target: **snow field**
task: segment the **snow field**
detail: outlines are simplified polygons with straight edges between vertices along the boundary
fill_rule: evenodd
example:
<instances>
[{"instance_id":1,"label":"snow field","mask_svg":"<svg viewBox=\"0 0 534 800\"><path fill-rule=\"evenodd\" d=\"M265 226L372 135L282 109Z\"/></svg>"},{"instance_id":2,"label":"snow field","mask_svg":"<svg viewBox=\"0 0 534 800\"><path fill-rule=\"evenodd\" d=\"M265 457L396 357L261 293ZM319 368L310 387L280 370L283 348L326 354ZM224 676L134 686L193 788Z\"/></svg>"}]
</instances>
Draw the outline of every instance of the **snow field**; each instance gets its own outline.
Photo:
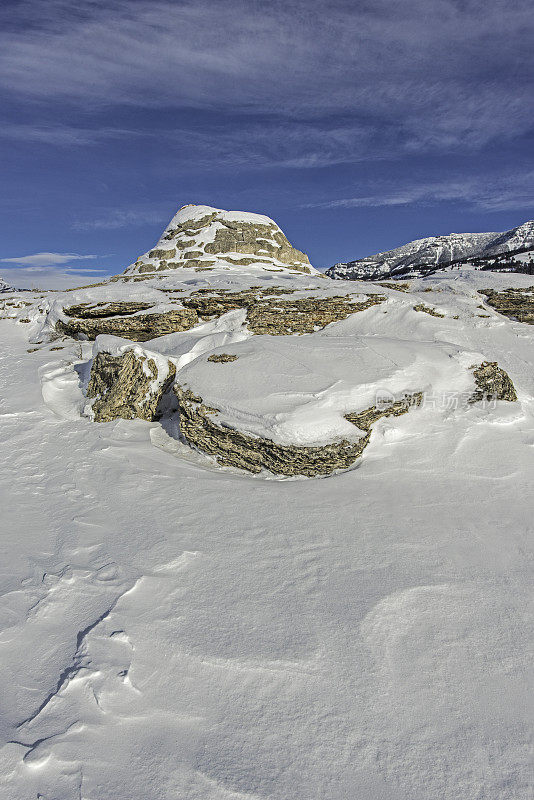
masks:
<instances>
[{"instance_id":1,"label":"snow field","mask_svg":"<svg viewBox=\"0 0 534 800\"><path fill-rule=\"evenodd\" d=\"M309 800L529 800L532 795L532 495L534 370L531 328L488 311L489 318L477 317L479 274L430 281L440 292L399 293L383 289L389 301L305 337L248 337L239 311L185 332L144 343L142 347L176 360L182 375L225 397L234 415L238 404L226 370L243 368L242 385L258 420L275 416L271 402L281 393L284 434L317 425L321 390L337 414L349 398L367 402L377 384L397 377L399 390L423 379L439 388L440 379L461 389L472 353L497 361L513 380L521 402L456 411L424 408L378 423L358 468L322 480L267 480L219 468L181 444L158 423L120 421L97 425L79 414L92 343L34 343L45 320L37 311L32 326L0 319L0 409L2 521L0 591L0 795L13 800ZM208 365L218 377L208 380L206 354L222 350L239 353L237 362ZM486 285L527 285L528 276L483 276ZM445 311L445 319L412 311L420 300ZM260 364L272 352L273 367L262 376ZM130 298L150 287L133 283ZM278 384L272 383L278 357Z\"/></svg>"}]
</instances>

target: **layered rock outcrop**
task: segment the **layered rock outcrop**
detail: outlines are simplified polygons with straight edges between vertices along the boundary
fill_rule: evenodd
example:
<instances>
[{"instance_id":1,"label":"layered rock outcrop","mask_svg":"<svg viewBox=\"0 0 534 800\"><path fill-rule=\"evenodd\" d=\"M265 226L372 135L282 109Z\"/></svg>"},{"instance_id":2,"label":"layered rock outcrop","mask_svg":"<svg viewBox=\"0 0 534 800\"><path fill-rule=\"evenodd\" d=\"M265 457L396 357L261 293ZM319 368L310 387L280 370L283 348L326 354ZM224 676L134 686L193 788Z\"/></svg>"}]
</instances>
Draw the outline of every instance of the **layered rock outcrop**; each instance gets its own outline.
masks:
<instances>
[{"instance_id":1,"label":"layered rock outcrop","mask_svg":"<svg viewBox=\"0 0 534 800\"><path fill-rule=\"evenodd\" d=\"M396 417L407 413L411 408L420 406L423 400L423 392L418 392L413 394L407 395L400 400L381 406L373 406L368 408L363 411L345 414L345 418L361 430L370 431L373 424L380 419L392 416Z\"/></svg>"},{"instance_id":2,"label":"layered rock outcrop","mask_svg":"<svg viewBox=\"0 0 534 800\"><path fill-rule=\"evenodd\" d=\"M208 455L214 457L219 464L245 470L256 474L264 470L287 477L298 476L314 477L328 475L337 470L348 468L360 457L370 440L372 424L381 418L391 416L400 416L421 403L422 393L411 395L385 408L371 407L361 412L344 415L346 419L364 432L359 441L353 442L344 439L320 446L290 446L279 444L268 438L251 436L232 428L217 423L212 417L218 413L218 409L205 405L200 397L176 383L174 390L178 398L181 433L188 443Z\"/></svg>"},{"instance_id":3,"label":"layered rock outcrop","mask_svg":"<svg viewBox=\"0 0 534 800\"><path fill-rule=\"evenodd\" d=\"M534 286L522 288L509 288L501 291L489 289L479 290L479 293L485 296L487 304L492 307L495 311L517 321L529 324L534 324Z\"/></svg>"},{"instance_id":4,"label":"layered rock outcrop","mask_svg":"<svg viewBox=\"0 0 534 800\"><path fill-rule=\"evenodd\" d=\"M249 330L255 334L284 335L299 333L311 333L331 323L345 319L350 315L367 309L385 300L384 296L376 294L369 295L363 300L357 300L349 296L320 297L312 296L287 299L286 295L292 294L294 290L274 289L252 289L240 292L218 292L214 290L202 290L181 301L185 307L195 310L202 319L210 319L234 309L243 308L247 310L246 324Z\"/></svg>"},{"instance_id":5,"label":"layered rock outcrop","mask_svg":"<svg viewBox=\"0 0 534 800\"><path fill-rule=\"evenodd\" d=\"M170 333L188 330L202 320L211 320L237 308L247 310L246 325L253 334L286 335L301 333L311 333L331 323L345 319L350 315L367 309L385 300L384 296L376 294L368 295L362 301L349 296L320 297L314 296L285 299L294 291L282 288L253 288L239 292L227 292L212 290L199 290L181 300L180 307L164 311L150 310L152 304L140 302L116 302L72 305L63 309L64 319L57 321L56 328L59 332L75 338L81 337L93 340L99 335L106 334L142 342Z\"/></svg>"},{"instance_id":6,"label":"layered rock outcrop","mask_svg":"<svg viewBox=\"0 0 534 800\"><path fill-rule=\"evenodd\" d=\"M178 400L180 415L180 430L186 441L206 454L214 457L219 464L258 473L265 469L275 474L287 476L303 475L310 477L329 474L338 469L346 469L360 456L368 442L370 434L363 436L361 440L355 443L344 440L323 446L315 447L281 445L267 438L254 437L216 423L211 417L218 410L203 404L202 399L178 385L174 386Z\"/></svg>"},{"instance_id":7,"label":"layered rock outcrop","mask_svg":"<svg viewBox=\"0 0 534 800\"><path fill-rule=\"evenodd\" d=\"M59 332L72 337L93 340L99 335L110 335L141 342L171 333L187 330L198 323L198 314L192 309L182 308L144 313L142 311L151 307L151 303L129 302L109 302L111 303L86 304L64 308L63 312L68 319L56 322L56 328Z\"/></svg>"},{"instance_id":8,"label":"layered rock outcrop","mask_svg":"<svg viewBox=\"0 0 534 800\"><path fill-rule=\"evenodd\" d=\"M422 303L420 303L413 306L413 310L417 312L422 312L435 317L440 318L444 318L445 315L433 308Z\"/></svg>"}]
</instances>

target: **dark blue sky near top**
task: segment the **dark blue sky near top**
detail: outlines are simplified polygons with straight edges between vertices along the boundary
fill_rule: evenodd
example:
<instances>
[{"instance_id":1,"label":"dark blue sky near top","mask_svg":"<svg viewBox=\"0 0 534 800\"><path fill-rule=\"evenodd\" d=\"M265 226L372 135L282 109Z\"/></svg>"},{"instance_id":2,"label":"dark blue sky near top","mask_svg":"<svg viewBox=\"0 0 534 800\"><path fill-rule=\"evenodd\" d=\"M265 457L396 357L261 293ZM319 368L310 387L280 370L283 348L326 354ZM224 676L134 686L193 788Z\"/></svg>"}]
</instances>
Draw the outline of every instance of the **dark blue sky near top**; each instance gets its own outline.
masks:
<instances>
[{"instance_id":1,"label":"dark blue sky near top","mask_svg":"<svg viewBox=\"0 0 534 800\"><path fill-rule=\"evenodd\" d=\"M0 273L9 278L9 268L51 265L49 269L119 271L152 245L178 206L191 202L269 214L319 267L394 247L414 238L454 231L505 230L534 216L534 157L533 138L534 13L531 0L285 0L108 0L28 0L5 2L0 6L0 175L0 259ZM24 256L49 254L29 263Z\"/></svg>"}]
</instances>

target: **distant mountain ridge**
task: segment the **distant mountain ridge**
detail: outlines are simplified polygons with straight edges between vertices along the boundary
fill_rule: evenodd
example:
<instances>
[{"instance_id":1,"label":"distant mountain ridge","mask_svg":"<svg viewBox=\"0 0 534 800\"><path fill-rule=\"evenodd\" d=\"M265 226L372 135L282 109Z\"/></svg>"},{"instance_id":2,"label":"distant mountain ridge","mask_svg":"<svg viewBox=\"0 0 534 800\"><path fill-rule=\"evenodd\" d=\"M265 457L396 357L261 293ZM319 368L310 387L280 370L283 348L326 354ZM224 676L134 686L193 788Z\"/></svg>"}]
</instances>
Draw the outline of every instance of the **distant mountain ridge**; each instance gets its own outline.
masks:
<instances>
[{"instance_id":1,"label":"distant mountain ridge","mask_svg":"<svg viewBox=\"0 0 534 800\"><path fill-rule=\"evenodd\" d=\"M0 277L0 293L10 292L13 291L18 291L9 285Z\"/></svg>"},{"instance_id":2,"label":"distant mountain ridge","mask_svg":"<svg viewBox=\"0 0 534 800\"><path fill-rule=\"evenodd\" d=\"M471 259L486 259L503 254L521 253L534 248L534 219L505 232L469 233L454 233L444 236L428 237L410 242L400 247L346 263L338 263L326 271L327 276L336 279L358 279L369 280L409 274L423 274ZM512 259L510 271L523 271L521 258L515 267ZM495 269L503 268L496 264Z\"/></svg>"}]
</instances>

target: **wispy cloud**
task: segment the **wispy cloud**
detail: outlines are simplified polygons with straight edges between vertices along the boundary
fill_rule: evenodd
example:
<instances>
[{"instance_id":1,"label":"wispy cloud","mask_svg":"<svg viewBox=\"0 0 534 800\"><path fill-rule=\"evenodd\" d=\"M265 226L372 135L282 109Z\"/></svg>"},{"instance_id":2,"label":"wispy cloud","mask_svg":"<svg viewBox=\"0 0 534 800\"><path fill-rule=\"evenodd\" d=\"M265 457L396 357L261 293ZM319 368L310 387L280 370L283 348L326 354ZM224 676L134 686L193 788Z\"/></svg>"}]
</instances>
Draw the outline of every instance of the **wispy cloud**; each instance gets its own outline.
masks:
<instances>
[{"instance_id":1,"label":"wispy cloud","mask_svg":"<svg viewBox=\"0 0 534 800\"><path fill-rule=\"evenodd\" d=\"M464 146L478 147L494 139L515 137L532 128L533 118L528 76L534 71L534 54L531 43L534 21L530 0L404 0L375 0L371 3L348 0L290 0L286 2L252 3L242 0L171 0L82 0L74 5L63 0L25 1L4 6L0 51L0 84L5 91L25 96L28 101L62 100L84 109L127 105L147 108L202 109L250 115L276 115L289 121L345 117L355 132L362 126L375 133L391 126L396 132L399 148L414 151ZM313 152L288 157L297 165L313 164L316 157ZM64 141L87 134L63 131ZM31 135L47 137L46 130Z\"/></svg>"},{"instance_id":2,"label":"wispy cloud","mask_svg":"<svg viewBox=\"0 0 534 800\"><path fill-rule=\"evenodd\" d=\"M72 253L40 252L35 254L5 258L0 258L0 262L4 264L12 264L34 268L40 268L61 265L76 261L80 261L96 259L99 256L93 255L84 255Z\"/></svg>"},{"instance_id":3,"label":"wispy cloud","mask_svg":"<svg viewBox=\"0 0 534 800\"><path fill-rule=\"evenodd\" d=\"M2 276L9 285L20 288L64 289L99 281L108 274L106 270L87 270L63 268L59 266L39 267L9 267L2 269Z\"/></svg>"},{"instance_id":4,"label":"wispy cloud","mask_svg":"<svg viewBox=\"0 0 534 800\"><path fill-rule=\"evenodd\" d=\"M450 201L464 203L474 209L489 211L502 211L520 208L534 208L534 172L501 176L489 176L484 179L473 178L450 179L439 181L407 184L401 187L384 186L376 187L374 192L343 198L335 198L315 203L305 204L304 207L325 208L335 209L341 208L385 207L415 204L425 205Z\"/></svg>"},{"instance_id":5,"label":"wispy cloud","mask_svg":"<svg viewBox=\"0 0 534 800\"><path fill-rule=\"evenodd\" d=\"M156 210L147 209L143 210L127 210L115 209L98 218L86 220L78 220L73 223L73 228L80 231L103 230L112 230L126 228L132 226L150 225L154 224L167 222L171 213L163 214Z\"/></svg>"},{"instance_id":6,"label":"wispy cloud","mask_svg":"<svg viewBox=\"0 0 534 800\"><path fill-rule=\"evenodd\" d=\"M212 167L216 163L220 168L233 169L245 166L250 169L285 168L306 169L383 158L393 153L398 144L392 140L399 135L387 129L377 130L369 124L365 125L356 122L340 124L333 120L281 121L277 118L253 122L247 119L242 120L239 125L212 125L209 130L192 132L185 129L159 132L161 138L182 154L188 154L195 169Z\"/></svg>"},{"instance_id":7,"label":"wispy cloud","mask_svg":"<svg viewBox=\"0 0 534 800\"><path fill-rule=\"evenodd\" d=\"M0 128L0 138L23 142L61 146L88 146L98 144L106 140L137 137L141 135L137 130L104 127L96 128L87 128L57 124L22 124L4 123Z\"/></svg>"}]
</instances>

